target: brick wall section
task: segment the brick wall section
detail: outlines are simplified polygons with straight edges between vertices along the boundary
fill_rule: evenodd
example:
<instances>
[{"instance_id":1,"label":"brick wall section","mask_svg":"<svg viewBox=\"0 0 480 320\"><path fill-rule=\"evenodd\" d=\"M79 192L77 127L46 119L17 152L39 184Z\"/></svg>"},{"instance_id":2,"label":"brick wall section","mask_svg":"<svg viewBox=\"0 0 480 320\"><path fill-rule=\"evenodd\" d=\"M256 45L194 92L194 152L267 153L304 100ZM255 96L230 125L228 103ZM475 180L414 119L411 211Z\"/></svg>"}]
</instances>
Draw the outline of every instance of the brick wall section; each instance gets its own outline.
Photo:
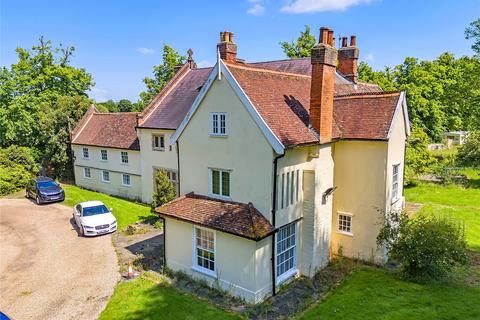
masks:
<instances>
[{"instance_id":1,"label":"brick wall section","mask_svg":"<svg viewBox=\"0 0 480 320\"><path fill-rule=\"evenodd\" d=\"M358 78L357 61L358 63L359 50L357 47L343 47L338 50L338 70L348 79L356 83Z\"/></svg>"}]
</instances>

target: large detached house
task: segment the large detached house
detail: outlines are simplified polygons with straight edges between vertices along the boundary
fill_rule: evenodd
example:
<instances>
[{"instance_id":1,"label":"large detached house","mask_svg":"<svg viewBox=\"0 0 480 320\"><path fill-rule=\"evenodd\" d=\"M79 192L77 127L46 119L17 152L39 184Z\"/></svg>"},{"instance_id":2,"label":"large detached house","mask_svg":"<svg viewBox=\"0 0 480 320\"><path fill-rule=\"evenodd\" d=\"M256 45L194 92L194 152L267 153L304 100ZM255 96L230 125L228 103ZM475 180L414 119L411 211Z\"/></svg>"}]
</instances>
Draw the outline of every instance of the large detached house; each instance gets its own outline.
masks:
<instances>
[{"instance_id":1,"label":"large detached house","mask_svg":"<svg viewBox=\"0 0 480 320\"><path fill-rule=\"evenodd\" d=\"M383 92L378 85L359 82L357 78L358 50L355 37L343 38L341 48L335 49L332 30L323 27L320 31L320 41L312 50L311 58L249 63L237 57L237 48L231 32L221 32L216 66L209 68L197 68L190 54L188 61L141 114L102 114L93 109L89 110L73 134L77 185L151 202L155 169L166 169L178 190L178 198L155 210L165 221L165 261L168 268L184 271L197 278L202 278L252 302L258 302L275 292L279 285L299 275L311 276L327 264L332 254L341 248L344 255L383 263L387 253L376 245L376 237L385 212L402 208L405 142L410 130L404 92ZM110 172L110 183L104 181L104 171ZM109 155L107 160L102 159L104 151ZM124 181L125 175L130 176L128 185ZM128 154L128 165L122 160Z\"/></svg>"}]
</instances>

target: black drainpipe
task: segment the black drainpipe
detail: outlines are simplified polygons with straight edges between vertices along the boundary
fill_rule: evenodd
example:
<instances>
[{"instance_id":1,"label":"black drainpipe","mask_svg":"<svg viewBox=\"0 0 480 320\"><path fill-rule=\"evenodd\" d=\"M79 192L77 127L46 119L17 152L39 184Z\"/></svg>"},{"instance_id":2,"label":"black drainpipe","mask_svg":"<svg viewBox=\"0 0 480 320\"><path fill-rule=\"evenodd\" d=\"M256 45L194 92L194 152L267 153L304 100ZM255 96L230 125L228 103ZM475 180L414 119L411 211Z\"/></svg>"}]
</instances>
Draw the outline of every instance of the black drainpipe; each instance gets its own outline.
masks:
<instances>
[{"instance_id":1,"label":"black drainpipe","mask_svg":"<svg viewBox=\"0 0 480 320\"><path fill-rule=\"evenodd\" d=\"M277 202L277 165L279 159L285 156L285 152L284 154L278 156L274 158L273 165L273 195L272 200L272 224L275 230L275 217ZM275 261L275 237L276 231L272 235L272 255L271 259L272 275L272 296L276 296L276 273L275 268L276 270Z\"/></svg>"}]
</instances>

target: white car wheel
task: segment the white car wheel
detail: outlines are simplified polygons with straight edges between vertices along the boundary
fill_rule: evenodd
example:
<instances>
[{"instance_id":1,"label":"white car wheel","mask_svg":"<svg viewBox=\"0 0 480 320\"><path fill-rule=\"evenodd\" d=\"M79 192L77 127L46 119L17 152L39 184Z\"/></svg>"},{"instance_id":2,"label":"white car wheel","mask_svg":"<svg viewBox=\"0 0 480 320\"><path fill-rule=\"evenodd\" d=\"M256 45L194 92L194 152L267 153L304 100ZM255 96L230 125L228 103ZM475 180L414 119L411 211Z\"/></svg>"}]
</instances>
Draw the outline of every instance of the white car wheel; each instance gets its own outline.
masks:
<instances>
[{"instance_id":1,"label":"white car wheel","mask_svg":"<svg viewBox=\"0 0 480 320\"><path fill-rule=\"evenodd\" d=\"M40 199L37 195L36 197L36 201L37 205L40 205L41 203Z\"/></svg>"}]
</instances>

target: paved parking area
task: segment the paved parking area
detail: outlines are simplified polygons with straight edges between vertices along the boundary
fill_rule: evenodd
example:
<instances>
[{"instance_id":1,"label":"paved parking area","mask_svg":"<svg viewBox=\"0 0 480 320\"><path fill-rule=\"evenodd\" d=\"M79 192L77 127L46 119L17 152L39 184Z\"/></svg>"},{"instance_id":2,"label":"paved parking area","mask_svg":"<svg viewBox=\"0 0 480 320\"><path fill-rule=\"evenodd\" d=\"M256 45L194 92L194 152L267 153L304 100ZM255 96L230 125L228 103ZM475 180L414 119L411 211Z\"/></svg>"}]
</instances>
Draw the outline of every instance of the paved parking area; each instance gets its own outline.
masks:
<instances>
[{"instance_id":1,"label":"paved parking area","mask_svg":"<svg viewBox=\"0 0 480 320\"><path fill-rule=\"evenodd\" d=\"M96 319L105 306L119 278L117 259L110 235L92 238L81 238L72 224L72 209L60 204L53 204L38 206L26 199L0 199L0 309L15 319Z\"/></svg>"}]
</instances>

